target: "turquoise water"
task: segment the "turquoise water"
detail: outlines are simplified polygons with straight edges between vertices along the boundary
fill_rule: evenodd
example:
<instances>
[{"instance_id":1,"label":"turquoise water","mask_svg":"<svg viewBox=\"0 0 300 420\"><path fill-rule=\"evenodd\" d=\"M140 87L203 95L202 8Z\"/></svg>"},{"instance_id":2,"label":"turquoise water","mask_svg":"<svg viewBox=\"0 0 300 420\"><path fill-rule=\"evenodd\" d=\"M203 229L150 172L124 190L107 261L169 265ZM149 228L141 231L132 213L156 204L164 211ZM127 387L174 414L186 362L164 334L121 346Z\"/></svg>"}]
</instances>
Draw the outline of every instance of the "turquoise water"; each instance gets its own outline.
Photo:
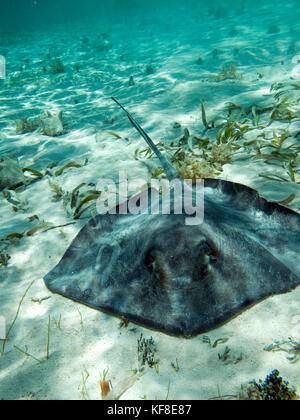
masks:
<instances>
[{"instance_id":1,"label":"turquoise water","mask_svg":"<svg viewBox=\"0 0 300 420\"><path fill-rule=\"evenodd\" d=\"M180 399L207 399L217 396L219 386L222 393L238 395L241 383L264 377L275 368L299 389L300 381L293 364L285 355L294 355L289 337L299 343L299 288L290 294L269 299L216 330L208 332L209 340L201 335L190 340L168 336L131 323L124 327L118 318L98 312L53 294L46 289L43 278L60 260L76 235L89 219L97 214L98 180L104 178L118 182L120 171L125 171L131 184L130 197L152 178L160 179L163 174L159 162L111 99L115 97L131 112L184 178L218 178L248 186L256 190L265 198L300 212L299 167L300 112L300 10L298 1L262 1L255 5L252 1L166 1L113 0L105 2L91 1L13 1L1 6L0 31L0 350L0 399L100 399L99 382L101 374L108 369L108 377L114 385L122 383L125 399L165 399L170 382L172 397ZM146 339L154 338L159 365L144 367L144 375L136 382L130 379L132 372L141 369L137 355L137 345L141 332ZM265 351L277 341L283 343L281 352ZM292 271L299 273L299 259L292 254ZM47 346L48 324L51 328L51 347ZM226 354L227 345L231 356L224 361L219 355ZM33 280L19 310L17 306ZM209 344L223 338L215 348ZM178 347L178 358L174 353L174 346Z\"/></svg>"}]
</instances>

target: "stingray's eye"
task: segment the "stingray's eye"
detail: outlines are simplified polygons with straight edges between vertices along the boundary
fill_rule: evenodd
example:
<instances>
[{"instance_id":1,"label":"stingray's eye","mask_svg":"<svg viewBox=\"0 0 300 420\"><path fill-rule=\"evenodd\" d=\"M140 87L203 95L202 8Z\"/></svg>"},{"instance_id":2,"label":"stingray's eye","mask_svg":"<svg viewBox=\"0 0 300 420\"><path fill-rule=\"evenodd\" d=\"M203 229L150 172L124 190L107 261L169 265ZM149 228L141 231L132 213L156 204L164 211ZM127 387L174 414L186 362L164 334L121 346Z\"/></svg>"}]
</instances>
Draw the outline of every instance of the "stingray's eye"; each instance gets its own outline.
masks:
<instances>
[{"instance_id":1,"label":"stingray's eye","mask_svg":"<svg viewBox=\"0 0 300 420\"><path fill-rule=\"evenodd\" d=\"M145 260L145 264L146 266L150 266L154 263L155 259L154 255L153 250L150 250L146 255Z\"/></svg>"},{"instance_id":2,"label":"stingray's eye","mask_svg":"<svg viewBox=\"0 0 300 420\"><path fill-rule=\"evenodd\" d=\"M145 265L150 271L152 273L154 269L155 257L155 252L152 248L150 251L148 251L145 257L144 263Z\"/></svg>"},{"instance_id":3,"label":"stingray's eye","mask_svg":"<svg viewBox=\"0 0 300 420\"><path fill-rule=\"evenodd\" d=\"M209 257L209 261L213 263L214 262L217 260L217 254L214 248L206 241L201 241L197 248L198 254L201 258L202 258L206 256Z\"/></svg>"}]
</instances>

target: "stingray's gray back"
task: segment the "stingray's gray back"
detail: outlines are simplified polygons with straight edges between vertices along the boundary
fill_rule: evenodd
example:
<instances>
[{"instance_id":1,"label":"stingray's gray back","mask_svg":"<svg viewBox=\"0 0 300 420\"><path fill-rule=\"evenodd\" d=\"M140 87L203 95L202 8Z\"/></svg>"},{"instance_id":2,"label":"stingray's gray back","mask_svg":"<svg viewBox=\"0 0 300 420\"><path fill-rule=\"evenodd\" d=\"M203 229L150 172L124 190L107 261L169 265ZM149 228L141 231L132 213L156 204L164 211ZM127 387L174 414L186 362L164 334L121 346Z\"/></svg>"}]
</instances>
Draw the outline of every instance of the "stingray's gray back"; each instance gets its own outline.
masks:
<instances>
[{"instance_id":1,"label":"stingray's gray back","mask_svg":"<svg viewBox=\"0 0 300 420\"><path fill-rule=\"evenodd\" d=\"M261 225L262 239L254 239L254 231L250 229L254 210L240 198L239 202L244 208L243 212L236 209L230 192L223 192L213 187L207 187L207 197L205 203L205 220L201 226L185 226L185 215L100 215L90 221L83 229L73 243L60 263L45 279L47 286L53 291L98 309L127 318L134 322L172 334L188 337L212 329L234 317L246 308L273 294L284 293L291 290L300 283L299 278L271 252L267 250L263 243L266 239L263 226L265 210L256 209L254 213L260 212L262 221ZM155 275L148 270L147 259L149 253L155 255L157 266ZM208 264L203 258L209 251L214 262ZM273 219L276 224L279 216L275 205ZM299 217L293 221L299 232ZM219 204L220 194L225 194ZM281 218L286 216L279 211ZM261 201L263 208L267 204Z\"/></svg>"}]
</instances>

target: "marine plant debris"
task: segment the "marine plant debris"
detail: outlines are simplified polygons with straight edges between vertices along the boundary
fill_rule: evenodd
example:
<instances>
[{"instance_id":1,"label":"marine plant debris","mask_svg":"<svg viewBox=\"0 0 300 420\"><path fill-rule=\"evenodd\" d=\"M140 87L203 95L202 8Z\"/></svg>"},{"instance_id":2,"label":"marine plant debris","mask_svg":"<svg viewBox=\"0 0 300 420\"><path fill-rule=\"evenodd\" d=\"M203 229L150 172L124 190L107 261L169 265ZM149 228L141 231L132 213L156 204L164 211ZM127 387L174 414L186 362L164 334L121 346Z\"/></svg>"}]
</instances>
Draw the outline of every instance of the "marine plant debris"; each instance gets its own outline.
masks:
<instances>
[{"instance_id":1,"label":"marine plant debris","mask_svg":"<svg viewBox=\"0 0 300 420\"><path fill-rule=\"evenodd\" d=\"M95 214L96 212L96 203L98 199L101 195L101 191L97 191L96 189L91 189L91 184L82 183L78 185L71 191L65 191L57 182L53 182L49 177L48 179L48 183L51 190L53 194L53 201L57 202L60 201L62 202L62 206L68 218L72 218L75 220L79 219L85 213L89 211ZM68 165L68 167L80 167L80 165Z\"/></svg>"},{"instance_id":2,"label":"marine plant debris","mask_svg":"<svg viewBox=\"0 0 300 420\"><path fill-rule=\"evenodd\" d=\"M55 75L60 74L65 72L65 67L61 59L57 58L51 62L49 69L49 72L53 75Z\"/></svg>"},{"instance_id":3,"label":"marine plant debris","mask_svg":"<svg viewBox=\"0 0 300 420\"><path fill-rule=\"evenodd\" d=\"M221 395L220 391L218 386L218 396L216 397L210 398L210 400L241 400L272 401L295 400L299 400L299 396L297 395L297 391L294 387L289 385L289 382L283 379L277 369L275 369L263 380L259 379L258 382L256 380L252 380L245 384L241 385L241 390L238 394L225 395Z\"/></svg>"},{"instance_id":4,"label":"marine plant debris","mask_svg":"<svg viewBox=\"0 0 300 420\"><path fill-rule=\"evenodd\" d=\"M227 80L241 80L243 79L243 75L239 72L238 73L237 67L233 64L226 64L222 66L222 67L219 74L215 76L215 81L217 82L221 82Z\"/></svg>"},{"instance_id":5,"label":"marine plant debris","mask_svg":"<svg viewBox=\"0 0 300 420\"><path fill-rule=\"evenodd\" d=\"M2 345L1 349L0 356L3 356L4 355L6 343L14 326L16 322L20 312L21 306L29 290L32 286L35 281L32 281L28 287L27 287L18 304L17 310L15 316L6 333L5 337L2 341Z\"/></svg>"},{"instance_id":6,"label":"marine plant debris","mask_svg":"<svg viewBox=\"0 0 300 420\"><path fill-rule=\"evenodd\" d=\"M142 332L138 341L138 345L137 349L138 353L138 362L140 367L142 368L146 365L147 365L151 368L156 367L158 366L159 360L156 356L157 351L157 347L155 341L154 343L153 337L147 338L149 339L144 338Z\"/></svg>"},{"instance_id":7,"label":"marine plant debris","mask_svg":"<svg viewBox=\"0 0 300 420\"><path fill-rule=\"evenodd\" d=\"M276 341L272 344L264 347L264 350L270 352L283 352L287 353L287 360L288 360L292 363L297 363L300 359L300 341L297 341L291 337L290 337L286 340L280 341Z\"/></svg>"},{"instance_id":8,"label":"marine plant debris","mask_svg":"<svg viewBox=\"0 0 300 420\"><path fill-rule=\"evenodd\" d=\"M260 380L258 382L254 381L249 382L247 385L242 386L242 391L239 395L239 400L269 400L273 401L290 400L299 400L296 389L292 386L290 386L288 381L284 380L280 375L279 371L275 369L266 377L264 381Z\"/></svg>"}]
</instances>

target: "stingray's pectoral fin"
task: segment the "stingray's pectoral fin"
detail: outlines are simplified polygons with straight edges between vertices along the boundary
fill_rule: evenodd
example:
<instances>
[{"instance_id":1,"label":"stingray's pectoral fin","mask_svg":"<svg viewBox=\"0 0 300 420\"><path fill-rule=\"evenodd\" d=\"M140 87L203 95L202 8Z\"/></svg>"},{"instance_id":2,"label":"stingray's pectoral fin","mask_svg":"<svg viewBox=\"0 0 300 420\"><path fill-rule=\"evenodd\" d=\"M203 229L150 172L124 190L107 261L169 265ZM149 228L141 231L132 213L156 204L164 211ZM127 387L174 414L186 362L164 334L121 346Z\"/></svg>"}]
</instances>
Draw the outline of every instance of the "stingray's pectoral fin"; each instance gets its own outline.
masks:
<instances>
[{"instance_id":1,"label":"stingray's pectoral fin","mask_svg":"<svg viewBox=\"0 0 300 420\"><path fill-rule=\"evenodd\" d=\"M95 267L97 263L97 259L99 250L98 238L103 231L100 215L89 221L79 233L72 243L59 263L44 277L44 281L48 289L53 292L60 294L68 298L81 302L93 307L94 294L96 290L95 285Z\"/></svg>"}]
</instances>

